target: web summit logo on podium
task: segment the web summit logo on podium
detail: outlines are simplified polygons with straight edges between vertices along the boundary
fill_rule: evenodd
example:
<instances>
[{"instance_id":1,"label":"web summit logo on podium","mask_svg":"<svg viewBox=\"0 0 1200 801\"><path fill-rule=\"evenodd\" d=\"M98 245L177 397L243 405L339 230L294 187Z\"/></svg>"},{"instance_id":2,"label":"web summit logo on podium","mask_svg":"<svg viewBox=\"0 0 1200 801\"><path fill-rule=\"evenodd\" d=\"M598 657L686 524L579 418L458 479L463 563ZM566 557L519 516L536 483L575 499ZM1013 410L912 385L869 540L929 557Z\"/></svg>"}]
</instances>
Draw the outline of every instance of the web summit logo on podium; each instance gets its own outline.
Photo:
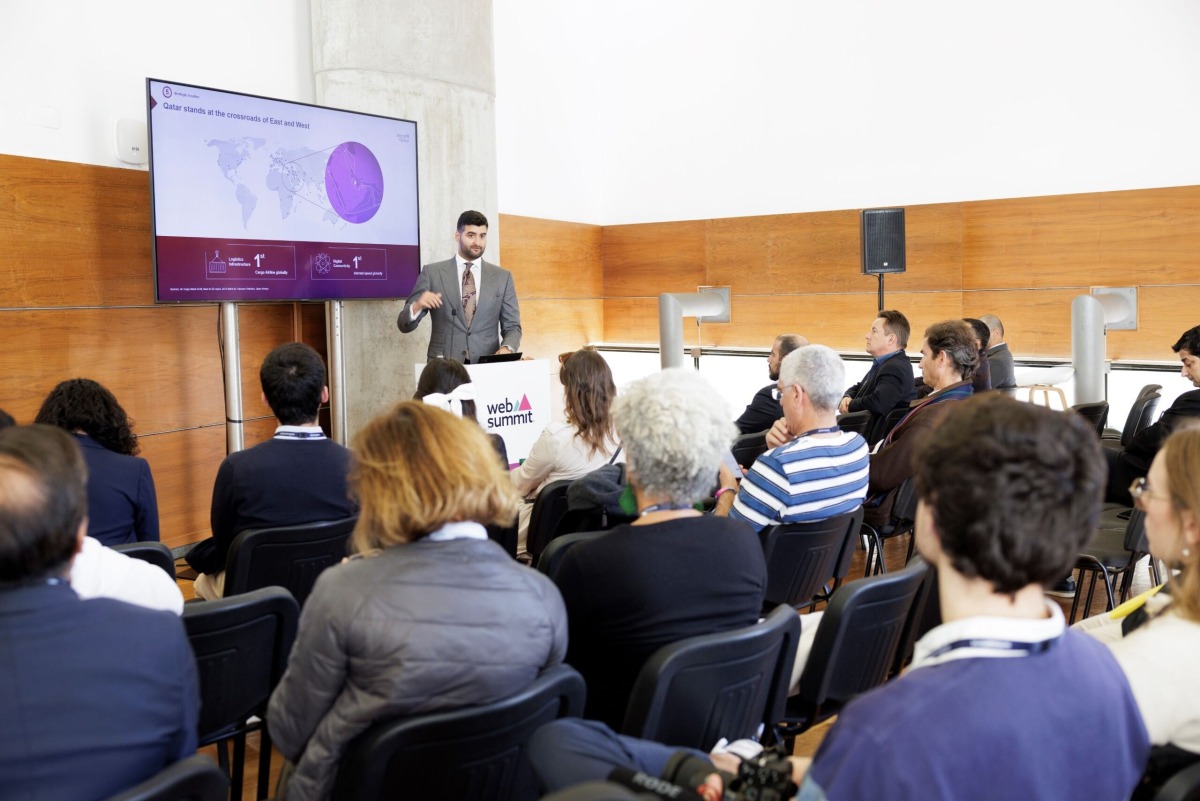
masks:
<instances>
[{"instance_id":1,"label":"web summit logo on podium","mask_svg":"<svg viewBox=\"0 0 1200 801\"><path fill-rule=\"evenodd\" d=\"M496 403L486 404L488 418L485 428L492 429L516 425L528 424L533 422L533 411L527 396L523 394L518 404L509 399Z\"/></svg>"}]
</instances>

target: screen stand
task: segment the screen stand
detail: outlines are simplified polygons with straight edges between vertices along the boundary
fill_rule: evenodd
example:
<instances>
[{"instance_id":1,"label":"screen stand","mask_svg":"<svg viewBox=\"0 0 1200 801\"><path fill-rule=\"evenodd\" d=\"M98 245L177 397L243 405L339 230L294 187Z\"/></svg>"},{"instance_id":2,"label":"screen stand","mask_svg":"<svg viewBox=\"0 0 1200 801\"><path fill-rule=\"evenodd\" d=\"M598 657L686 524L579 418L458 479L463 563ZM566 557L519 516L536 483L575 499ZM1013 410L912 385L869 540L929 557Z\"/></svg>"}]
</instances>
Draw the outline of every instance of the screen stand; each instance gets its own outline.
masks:
<instances>
[{"instance_id":1,"label":"screen stand","mask_svg":"<svg viewBox=\"0 0 1200 801\"><path fill-rule=\"evenodd\" d=\"M238 315L237 303L225 302L220 304L222 343L226 416L226 440L227 454L242 450L244 446Z\"/></svg>"},{"instance_id":2,"label":"screen stand","mask_svg":"<svg viewBox=\"0 0 1200 801\"><path fill-rule=\"evenodd\" d=\"M339 443L345 445L347 437L346 426L346 414L342 316L343 308L343 300L331 300L326 302L326 325L330 402L330 422L332 438Z\"/></svg>"}]
</instances>

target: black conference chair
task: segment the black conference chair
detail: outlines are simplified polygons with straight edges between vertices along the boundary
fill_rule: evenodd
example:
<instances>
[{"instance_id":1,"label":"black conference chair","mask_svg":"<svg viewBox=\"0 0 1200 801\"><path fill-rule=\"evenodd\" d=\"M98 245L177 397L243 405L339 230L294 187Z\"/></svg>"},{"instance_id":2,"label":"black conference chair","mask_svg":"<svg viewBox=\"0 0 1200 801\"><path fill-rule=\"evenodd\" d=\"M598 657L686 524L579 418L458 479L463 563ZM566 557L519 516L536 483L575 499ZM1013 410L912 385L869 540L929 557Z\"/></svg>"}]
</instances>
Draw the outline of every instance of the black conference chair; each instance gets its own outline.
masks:
<instances>
[{"instance_id":1,"label":"black conference chair","mask_svg":"<svg viewBox=\"0 0 1200 801\"><path fill-rule=\"evenodd\" d=\"M895 407L886 414L879 418L871 430L867 443L873 448L875 444L886 437L912 409L906 402L905 404Z\"/></svg>"},{"instance_id":2,"label":"black conference chair","mask_svg":"<svg viewBox=\"0 0 1200 801\"><path fill-rule=\"evenodd\" d=\"M160 567L174 580L176 579L175 562L171 549L160 542L150 541L128 543L111 546L113 550Z\"/></svg>"},{"instance_id":3,"label":"black conference chair","mask_svg":"<svg viewBox=\"0 0 1200 801\"><path fill-rule=\"evenodd\" d=\"M1200 761L1172 775L1162 786L1154 797L1152 801L1200 801Z\"/></svg>"},{"instance_id":4,"label":"black conference chair","mask_svg":"<svg viewBox=\"0 0 1200 801\"><path fill-rule=\"evenodd\" d=\"M232 801L241 801L246 733L261 730L261 740L257 798L266 798L268 791L271 745L268 731L261 721L250 723L250 717L265 717L268 699L284 671L297 630L299 607L289 592L281 587L272 586L217 600L186 604L182 617L197 663L201 699L199 745L219 743L218 754L222 767L228 769L225 741L233 738Z\"/></svg>"},{"instance_id":5,"label":"black conference chair","mask_svg":"<svg viewBox=\"0 0 1200 801\"><path fill-rule=\"evenodd\" d=\"M801 627L800 618L790 606L779 606L763 621L748 627L689 638L660 648L642 667L631 693L621 733L635 737L708 751L720 737L735 739L755 736L762 723L771 731L782 715Z\"/></svg>"},{"instance_id":6,"label":"black conference chair","mask_svg":"<svg viewBox=\"0 0 1200 801\"><path fill-rule=\"evenodd\" d=\"M206 756L197 754L172 764L151 778L124 792L110 797L106 801L226 801L229 780L223 771Z\"/></svg>"},{"instance_id":7,"label":"black conference chair","mask_svg":"<svg viewBox=\"0 0 1200 801\"><path fill-rule=\"evenodd\" d=\"M888 539L905 535L914 535L915 517L918 501L914 477L909 477L896 488L888 523L878 530L867 524L862 524L862 531L868 538L868 550L864 575L887 572L883 551L883 542ZM911 559L914 549L915 539L910 539L906 561Z\"/></svg>"},{"instance_id":8,"label":"black conference chair","mask_svg":"<svg viewBox=\"0 0 1200 801\"><path fill-rule=\"evenodd\" d=\"M226 570L224 596L228 597L268 586L285 587L302 607L320 573L329 566L339 563L347 554L347 542L357 520L357 516L340 520L262 529L245 530L238 534L231 545Z\"/></svg>"},{"instance_id":9,"label":"black conference chair","mask_svg":"<svg viewBox=\"0 0 1200 801\"><path fill-rule=\"evenodd\" d=\"M563 517L567 514L568 508L567 491L572 479L563 479L551 482L540 490L533 504L526 543L526 548L536 563L542 551L553 538Z\"/></svg>"},{"instance_id":10,"label":"black conference chair","mask_svg":"<svg viewBox=\"0 0 1200 801\"><path fill-rule=\"evenodd\" d=\"M915 648L915 643L929 631L942 623L941 617L940 600L938 596L938 575L936 569L930 565L918 590L901 632L901 636L893 663L888 675L889 678L898 676L911 661ZM909 564L924 560L921 556L916 556Z\"/></svg>"},{"instance_id":11,"label":"black conference chair","mask_svg":"<svg viewBox=\"0 0 1200 801\"><path fill-rule=\"evenodd\" d=\"M798 694L788 699L781 733L789 739L837 713L854 697L883 683L893 667L909 614L928 569L924 560L915 559L902 570L861 579L844 585L835 592L819 623L812 646L799 679Z\"/></svg>"},{"instance_id":12,"label":"black conference chair","mask_svg":"<svg viewBox=\"0 0 1200 801\"><path fill-rule=\"evenodd\" d=\"M871 412L864 410L859 411L838 415L836 419L838 427L843 431L849 432L858 433L866 439L869 435L872 419Z\"/></svg>"},{"instance_id":13,"label":"black conference chair","mask_svg":"<svg viewBox=\"0 0 1200 801\"><path fill-rule=\"evenodd\" d=\"M846 575L862 522L863 512L860 507L852 512L815 522L776 525L765 528L760 534L768 573L765 595L764 612L780 604L787 604L798 610L812 606L828 597Z\"/></svg>"},{"instance_id":14,"label":"black conference chair","mask_svg":"<svg viewBox=\"0 0 1200 801\"><path fill-rule=\"evenodd\" d=\"M348 746L340 765L330 801L380 801L393 798L434 799L441 801L523 801L539 798L537 781L525 756L526 743L537 728L557 718L580 716L585 701L585 682L573 668L562 664L546 672L521 692L495 703L374 724Z\"/></svg>"},{"instance_id":15,"label":"black conference chair","mask_svg":"<svg viewBox=\"0 0 1200 801\"><path fill-rule=\"evenodd\" d=\"M570 549L580 543L596 539L604 535L607 531L595 531L593 532L577 532L563 535L555 538L548 544L539 557L537 564L537 570L553 580L563 560Z\"/></svg>"},{"instance_id":16,"label":"black conference chair","mask_svg":"<svg viewBox=\"0 0 1200 801\"><path fill-rule=\"evenodd\" d=\"M1079 612L1085 574L1089 579L1086 600L1082 607L1085 616L1089 613L1094 596L1097 581L1103 578L1107 599L1107 610L1115 608L1119 598L1122 603L1128 598L1137 564L1149 554L1149 546L1145 531L1143 511L1124 507L1110 507L1102 512L1099 530L1088 547L1077 557L1075 567L1079 572L1076 594L1070 611L1069 622L1074 623ZM1150 566L1155 583L1159 583L1156 563L1151 559ZM1114 590L1113 581L1119 578L1121 582L1119 593Z\"/></svg>"},{"instance_id":17,"label":"black conference chair","mask_svg":"<svg viewBox=\"0 0 1200 801\"><path fill-rule=\"evenodd\" d=\"M1107 420L1109 405L1106 401L1094 402L1079 404L1070 407L1071 411L1081 415L1090 423L1095 430L1098 437L1102 435Z\"/></svg>"},{"instance_id":18,"label":"black conference chair","mask_svg":"<svg viewBox=\"0 0 1200 801\"><path fill-rule=\"evenodd\" d=\"M767 431L760 431L740 435L734 439L730 449L735 462L744 468L748 468L767 450L766 437Z\"/></svg>"},{"instance_id":19,"label":"black conference chair","mask_svg":"<svg viewBox=\"0 0 1200 801\"><path fill-rule=\"evenodd\" d=\"M1161 385L1149 384L1144 386L1131 406L1123 428L1119 431L1106 427L1102 433L1102 444L1107 448L1118 450L1124 449L1135 436L1152 423L1155 418L1161 399Z\"/></svg>"}]
</instances>

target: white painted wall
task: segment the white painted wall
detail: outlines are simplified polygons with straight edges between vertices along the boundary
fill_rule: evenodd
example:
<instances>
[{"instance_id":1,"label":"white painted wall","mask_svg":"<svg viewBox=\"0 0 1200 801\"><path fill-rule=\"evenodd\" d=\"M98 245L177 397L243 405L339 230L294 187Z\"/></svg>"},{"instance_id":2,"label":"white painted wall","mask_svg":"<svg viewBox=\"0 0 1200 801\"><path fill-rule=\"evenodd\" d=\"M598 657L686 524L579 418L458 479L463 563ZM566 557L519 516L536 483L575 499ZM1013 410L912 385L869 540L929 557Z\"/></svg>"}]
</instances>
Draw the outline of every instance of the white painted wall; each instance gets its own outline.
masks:
<instances>
[{"instance_id":1,"label":"white painted wall","mask_svg":"<svg viewBox=\"0 0 1200 801\"><path fill-rule=\"evenodd\" d=\"M603 3L565 3L558 0L495 0L498 165L501 211L602 225L1198 184L1200 176L1195 134L1200 127L1200 6L1193 0L1015 0L1001 4L950 0L742 0L607 0Z\"/></svg>"},{"instance_id":2,"label":"white painted wall","mask_svg":"<svg viewBox=\"0 0 1200 801\"><path fill-rule=\"evenodd\" d=\"M0 153L111 166L127 166L116 159L113 142L115 121L123 117L145 120L145 77L152 77L304 102L313 101L311 30L308 0L210 0L202 4L123 0L113 3L90 0L1 0L0 5Z\"/></svg>"}]
</instances>

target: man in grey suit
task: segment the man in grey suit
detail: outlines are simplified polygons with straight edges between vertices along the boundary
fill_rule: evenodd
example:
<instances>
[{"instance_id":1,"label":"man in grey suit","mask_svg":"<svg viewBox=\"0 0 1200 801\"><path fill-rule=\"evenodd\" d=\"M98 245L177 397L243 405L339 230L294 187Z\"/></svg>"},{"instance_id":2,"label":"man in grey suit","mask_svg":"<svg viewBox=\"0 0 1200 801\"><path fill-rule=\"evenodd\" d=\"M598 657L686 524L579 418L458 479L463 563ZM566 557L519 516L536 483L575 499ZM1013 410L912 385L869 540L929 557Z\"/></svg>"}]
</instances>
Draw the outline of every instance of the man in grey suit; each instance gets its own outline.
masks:
<instances>
[{"instance_id":1,"label":"man in grey suit","mask_svg":"<svg viewBox=\"0 0 1200 801\"><path fill-rule=\"evenodd\" d=\"M486 246L488 220L479 211L465 211L459 216L455 238L459 248L454 257L446 261L425 265L397 320L400 332L409 333L415 330L427 313L431 312L433 329L427 353L428 358L446 357L469 363L487 355L517 352L520 346L521 328L518 302L511 272L481 259Z\"/></svg>"},{"instance_id":2,"label":"man in grey suit","mask_svg":"<svg viewBox=\"0 0 1200 801\"><path fill-rule=\"evenodd\" d=\"M997 316L987 313L979 318L990 330L989 348L987 350L987 357L990 369L992 389L1007 389L1016 387L1013 357L1004 338L1004 331L1003 324Z\"/></svg>"}]
</instances>

